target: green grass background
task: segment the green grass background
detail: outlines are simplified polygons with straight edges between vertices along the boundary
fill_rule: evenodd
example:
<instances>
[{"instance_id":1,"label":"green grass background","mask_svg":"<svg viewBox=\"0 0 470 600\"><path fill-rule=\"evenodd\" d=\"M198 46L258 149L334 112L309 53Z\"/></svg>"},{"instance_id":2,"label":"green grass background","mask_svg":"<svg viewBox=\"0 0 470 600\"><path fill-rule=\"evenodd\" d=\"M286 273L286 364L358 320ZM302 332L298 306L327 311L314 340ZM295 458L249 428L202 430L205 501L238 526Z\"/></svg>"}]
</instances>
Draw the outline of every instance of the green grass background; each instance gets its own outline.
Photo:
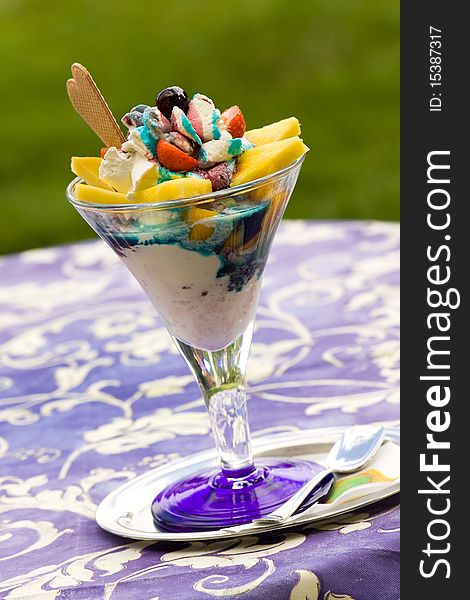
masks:
<instances>
[{"instance_id":1,"label":"green grass background","mask_svg":"<svg viewBox=\"0 0 470 600\"><path fill-rule=\"evenodd\" d=\"M221 109L236 103L241 106L249 127L256 127L294 114L301 120L304 139L311 149L286 216L293 218L367 218L395 220L399 218L399 6L398 0L325 0L149 1L45 0L1 0L0 83L2 157L0 161L0 254L93 236L90 230L64 198L64 189L71 177L69 170L70 155L97 155L102 144L72 110L64 88L71 62L78 61L89 67L115 114L120 116L138 102L151 103L157 92L168 85L181 84L190 94L199 91L211 96Z\"/></svg>"}]
</instances>

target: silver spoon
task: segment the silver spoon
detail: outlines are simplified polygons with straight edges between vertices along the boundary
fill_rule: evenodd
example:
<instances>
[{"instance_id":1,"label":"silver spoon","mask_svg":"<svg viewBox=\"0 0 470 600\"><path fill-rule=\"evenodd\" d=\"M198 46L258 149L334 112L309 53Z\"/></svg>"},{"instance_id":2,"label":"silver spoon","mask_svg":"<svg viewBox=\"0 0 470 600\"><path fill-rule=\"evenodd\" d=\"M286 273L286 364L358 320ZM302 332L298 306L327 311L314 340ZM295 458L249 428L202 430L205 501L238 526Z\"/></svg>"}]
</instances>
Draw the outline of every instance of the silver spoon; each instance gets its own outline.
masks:
<instances>
[{"instance_id":1,"label":"silver spoon","mask_svg":"<svg viewBox=\"0 0 470 600\"><path fill-rule=\"evenodd\" d=\"M304 510L314 502L309 501L302 506L305 501L327 477L331 478L333 473L349 473L359 470L373 458L381 446L385 435L384 427L373 425L355 426L347 429L331 449L326 460L328 467L320 472L305 484L286 502L276 510L265 516L254 520L251 524L259 525L278 524L283 522L297 512L301 506ZM316 501L318 501L318 493L315 493Z\"/></svg>"}]
</instances>

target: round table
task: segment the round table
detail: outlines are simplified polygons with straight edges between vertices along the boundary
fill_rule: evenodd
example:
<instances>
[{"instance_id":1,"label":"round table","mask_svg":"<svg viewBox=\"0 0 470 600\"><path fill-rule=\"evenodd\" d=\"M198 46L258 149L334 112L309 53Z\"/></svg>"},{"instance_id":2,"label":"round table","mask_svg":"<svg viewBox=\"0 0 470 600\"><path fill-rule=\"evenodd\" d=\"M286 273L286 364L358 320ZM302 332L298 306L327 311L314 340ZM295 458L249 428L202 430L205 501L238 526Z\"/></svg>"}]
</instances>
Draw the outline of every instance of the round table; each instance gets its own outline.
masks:
<instances>
[{"instance_id":1,"label":"round table","mask_svg":"<svg viewBox=\"0 0 470 600\"><path fill-rule=\"evenodd\" d=\"M126 540L102 531L92 518L98 502L120 483L174 459L212 446L208 419L197 387L147 298L117 258L100 240L0 257L0 597L8 599L198 600L217 598L314 600L318 599L399 600L399 512L396 498L320 526L308 525L282 532L203 543L160 543ZM264 278L249 369L249 414L253 437L284 431L372 422L396 425L399 414L399 228L397 223L283 221L277 235Z\"/></svg>"}]
</instances>

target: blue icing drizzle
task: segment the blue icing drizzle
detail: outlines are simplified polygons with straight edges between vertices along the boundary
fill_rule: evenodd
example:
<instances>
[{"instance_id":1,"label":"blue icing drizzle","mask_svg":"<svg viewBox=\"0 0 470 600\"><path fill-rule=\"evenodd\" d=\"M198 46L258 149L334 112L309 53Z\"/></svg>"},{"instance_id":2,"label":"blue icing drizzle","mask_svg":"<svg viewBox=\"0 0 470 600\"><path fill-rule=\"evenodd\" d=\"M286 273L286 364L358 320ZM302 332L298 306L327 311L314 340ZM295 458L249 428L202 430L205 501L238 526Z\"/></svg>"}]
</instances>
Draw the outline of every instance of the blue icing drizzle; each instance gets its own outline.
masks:
<instances>
[{"instance_id":1,"label":"blue icing drizzle","mask_svg":"<svg viewBox=\"0 0 470 600\"><path fill-rule=\"evenodd\" d=\"M218 109L213 109L212 114L212 123L213 139L217 140L221 138L221 133L219 128L217 124L217 122L220 116L220 111L216 110Z\"/></svg>"},{"instance_id":2,"label":"blue icing drizzle","mask_svg":"<svg viewBox=\"0 0 470 600\"><path fill-rule=\"evenodd\" d=\"M157 142L155 138L152 136L150 131L148 127L143 125L136 128L135 129L138 133L142 141L146 146L152 154L154 156L156 156L156 146Z\"/></svg>"},{"instance_id":3,"label":"blue icing drizzle","mask_svg":"<svg viewBox=\"0 0 470 600\"><path fill-rule=\"evenodd\" d=\"M183 112L181 116L182 120L182 125L184 129L193 140L200 145L202 145L202 141L201 140L187 116L186 116Z\"/></svg>"},{"instance_id":4,"label":"blue icing drizzle","mask_svg":"<svg viewBox=\"0 0 470 600\"><path fill-rule=\"evenodd\" d=\"M184 173L175 172L170 170L163 166L164 165L159 164L158 169L158 177L157 184L158 184L174 179L178 178L185 177Z\"/></svg>"},{"instance_id":5,"label":"blue icing drizzle","mask_svg":"<svg viewBox=\"0 0 470 600\"><path fill-rule=\"evenodd\" d=\"M239 244L244 245L262 234L263 224L269 202L250 207L237 205L226 208L213 222L215 232L206 240L190 240L190 226L187 221L185 208L168 211L167 216L168 221L159 225L142 223L139 219L130 223L131 230L117 230L104 223L99 229L102 236L115 250L123 258L126 250L133 251L137 248L154 245L171 245L195 252L202 256L217 256L220 263L216 278L228 277L227 290L238 292L254 277L260 278L266 262L268 246L262 241L254 244L252 252L239 254L235 247ZM227 247L227 241L232 234L238 239L241 235L239 242L230 242Z\"/></svg>"},{"instance_id":6,"label":"blue icing drizzle","mask_svg":"<svg viewBox=\"0 0 470 600\"><path fill-rule=\"evenodd\" d=\"M201 148L198 155L198 160L202 162L206 162L207 160L207 154L206 150L202 147Z\"/></svg>"},{"instance_id":7,"label":"blue icing drizzle","mask_svg":"<svg viewBox=\"0 0 470 600\"><path fill-rule=\"evenodd\" d=\"M227 148L227 152L232 156L236 156L240 154L244 150L244 146L242 138L232 138L234 139L230 140Z\"/></svg>"}]
</instances>

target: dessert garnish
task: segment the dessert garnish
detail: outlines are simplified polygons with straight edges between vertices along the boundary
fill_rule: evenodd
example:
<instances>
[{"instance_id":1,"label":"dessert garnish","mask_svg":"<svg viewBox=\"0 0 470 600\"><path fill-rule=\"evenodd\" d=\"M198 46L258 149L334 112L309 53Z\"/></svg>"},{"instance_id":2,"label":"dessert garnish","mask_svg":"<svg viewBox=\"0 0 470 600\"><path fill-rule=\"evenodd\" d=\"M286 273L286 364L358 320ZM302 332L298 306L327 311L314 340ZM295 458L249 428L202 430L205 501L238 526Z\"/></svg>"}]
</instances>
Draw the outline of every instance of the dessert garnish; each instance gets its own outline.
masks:
<instances>
[{"instance_id":1,"label":"dessert garnish","mask_svg":"<svg viewBox=\"0 0 470 600\"><path fill-rule=\"evenodd\" d=\"M202 93L196 93L190 97L182 87L174 85L164 89L157 94L154 106L141 103L135 105L122 117L121 122L127 129L127 136L123 135L107 104L87 70L76 62L72 67L73 79L67 81L67 88L72 102L77 111L107 145L101 151L101 157L73 157L71 170L85 181L75 186L75 194L79 200L101 204L148 203L198 196L247 183L271 174L288 166L309 150L300 138L300 124L294 116L258 129L246 130L245 118L239 106L234 105L221 112L215 105L212 99Z\"/></svg>"}]
</instances>

